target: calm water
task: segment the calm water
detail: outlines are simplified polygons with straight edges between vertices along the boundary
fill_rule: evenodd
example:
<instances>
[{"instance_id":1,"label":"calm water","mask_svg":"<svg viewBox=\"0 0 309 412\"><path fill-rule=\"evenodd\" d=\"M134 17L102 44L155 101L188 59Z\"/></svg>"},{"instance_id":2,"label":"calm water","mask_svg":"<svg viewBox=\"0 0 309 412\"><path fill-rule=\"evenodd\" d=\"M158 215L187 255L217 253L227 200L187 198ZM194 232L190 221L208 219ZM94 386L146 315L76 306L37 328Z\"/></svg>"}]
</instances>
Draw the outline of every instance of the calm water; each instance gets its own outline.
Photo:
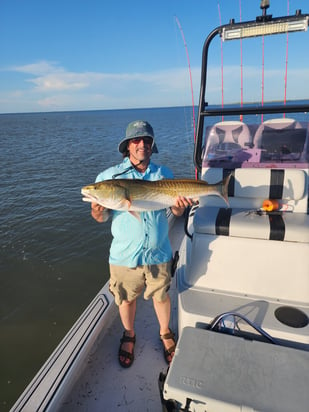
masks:
<instances>
[{"instance_id":1,"label":"calm water","mask_svg":"<svg viewBox=\"0 0 309 412\"><path fill-rule=\"evenodd\" d=\"M83 185L93 182L97 174L109 166L121 161L121 155L117 151L117 145L123 136L127 124L134 119L147 119L154 127L159 154L153 156L153 161L170 166L176 177L195 177L192 159L193 147L193 129L191 124L192 112L190 108L156 109L28 114L0 115L0 159L1 169L0 192L0 334L0 411L7 411L67 331L108 278L107 258L111 239L109 223L99 225L90 216L88 204L81 201L80 189Z\"/></svg>"}]
</instances>

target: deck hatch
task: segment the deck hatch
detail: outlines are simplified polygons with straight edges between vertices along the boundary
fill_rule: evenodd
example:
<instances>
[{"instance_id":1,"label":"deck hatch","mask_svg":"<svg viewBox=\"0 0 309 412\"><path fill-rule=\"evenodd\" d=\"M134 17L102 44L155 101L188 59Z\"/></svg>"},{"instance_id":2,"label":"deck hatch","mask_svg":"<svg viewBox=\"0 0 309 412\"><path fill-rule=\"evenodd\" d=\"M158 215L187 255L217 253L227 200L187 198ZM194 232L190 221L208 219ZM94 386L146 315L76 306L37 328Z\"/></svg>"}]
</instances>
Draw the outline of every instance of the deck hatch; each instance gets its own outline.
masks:
<instances>
[{"instance_id":1,"label":"deck hatch","mask_svg":"<svg viewBox=\"0 0 309 412\"><path fill-rule=\"evenodd\" d=\"M307 326L309 322L308 317L306 314L297 308L293 307L285 306L281 306L275 310L275 316L277 320L285 325L295 328L302 328Z\"/></svg>"}]
</instances>

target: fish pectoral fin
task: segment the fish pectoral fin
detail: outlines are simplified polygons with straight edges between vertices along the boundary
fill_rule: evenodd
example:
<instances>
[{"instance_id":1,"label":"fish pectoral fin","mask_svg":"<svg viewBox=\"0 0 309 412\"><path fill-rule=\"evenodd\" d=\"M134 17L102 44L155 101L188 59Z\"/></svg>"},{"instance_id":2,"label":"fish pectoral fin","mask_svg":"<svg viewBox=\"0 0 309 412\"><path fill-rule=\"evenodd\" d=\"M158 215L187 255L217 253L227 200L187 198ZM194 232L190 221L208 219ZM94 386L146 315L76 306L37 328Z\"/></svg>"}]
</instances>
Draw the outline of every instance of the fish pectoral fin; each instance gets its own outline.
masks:
<instances>
[{"instance_id":1,"label":"fish pectoral fin","mask_svg":"<svg viewBox=\"0 0 309 412\"><path fill-rule=\"evenodd\" d=\"M123 201L121 202L125 209L128 210L130 209L131 205L131 201L127 199L123 199Z\"/></svg>"},{"instance_id":2,"label":"fish pectoral fin","mask_svg":"<svg viewBox=\"0 0 309 412\"><path fill-rule=\"evenodd\" d=\"M122 211L129 211L129 210L131 206L131 201L125 198L123 198L116 204L114 204L109 208Z\"/></svg>"}]
</instances>

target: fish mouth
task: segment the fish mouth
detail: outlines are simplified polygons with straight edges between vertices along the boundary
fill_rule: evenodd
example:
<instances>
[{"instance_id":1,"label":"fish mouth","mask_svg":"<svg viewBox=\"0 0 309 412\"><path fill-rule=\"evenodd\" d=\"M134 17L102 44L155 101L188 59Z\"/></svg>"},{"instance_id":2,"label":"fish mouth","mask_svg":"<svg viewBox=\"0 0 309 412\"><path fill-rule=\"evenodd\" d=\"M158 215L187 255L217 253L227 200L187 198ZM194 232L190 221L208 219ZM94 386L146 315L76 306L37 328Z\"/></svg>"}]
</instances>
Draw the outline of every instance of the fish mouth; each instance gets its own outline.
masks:
<instances>
[{"instance_id":1,"label":"fish mouth","mask_svg":"<svg viewBox=\"0 0 309 412\"><path fill-rule=\"evenodd\" d=\"M97 203L98 201L97 197L94 196L82 190L81 192L83 196L82 200L86 202L93 202Z\"/></svg>"}]
</instances>

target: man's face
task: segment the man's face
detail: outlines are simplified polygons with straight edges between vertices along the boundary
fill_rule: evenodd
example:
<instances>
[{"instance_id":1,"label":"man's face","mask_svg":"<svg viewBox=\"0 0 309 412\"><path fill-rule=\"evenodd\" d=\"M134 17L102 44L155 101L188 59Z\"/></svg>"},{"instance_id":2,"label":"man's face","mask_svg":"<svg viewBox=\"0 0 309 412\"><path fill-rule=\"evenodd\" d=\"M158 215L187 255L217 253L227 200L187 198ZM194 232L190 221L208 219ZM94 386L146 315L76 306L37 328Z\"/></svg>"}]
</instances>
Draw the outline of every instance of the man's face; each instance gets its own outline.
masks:
<instances>
[{"instance_id":1,"label":"man's face","mask_svg":"<svg viewBox=\"0 0 309 412\"><path fill-rule=\"evenodd\" d=\"M152 138L148 137L139 137L137 138L131 139L128 144L128 148L130 155L130 160L134 162L134 160L141 162L149 161L152 153L152 142L153 142Z\"/></svg>"}]
</instances>

